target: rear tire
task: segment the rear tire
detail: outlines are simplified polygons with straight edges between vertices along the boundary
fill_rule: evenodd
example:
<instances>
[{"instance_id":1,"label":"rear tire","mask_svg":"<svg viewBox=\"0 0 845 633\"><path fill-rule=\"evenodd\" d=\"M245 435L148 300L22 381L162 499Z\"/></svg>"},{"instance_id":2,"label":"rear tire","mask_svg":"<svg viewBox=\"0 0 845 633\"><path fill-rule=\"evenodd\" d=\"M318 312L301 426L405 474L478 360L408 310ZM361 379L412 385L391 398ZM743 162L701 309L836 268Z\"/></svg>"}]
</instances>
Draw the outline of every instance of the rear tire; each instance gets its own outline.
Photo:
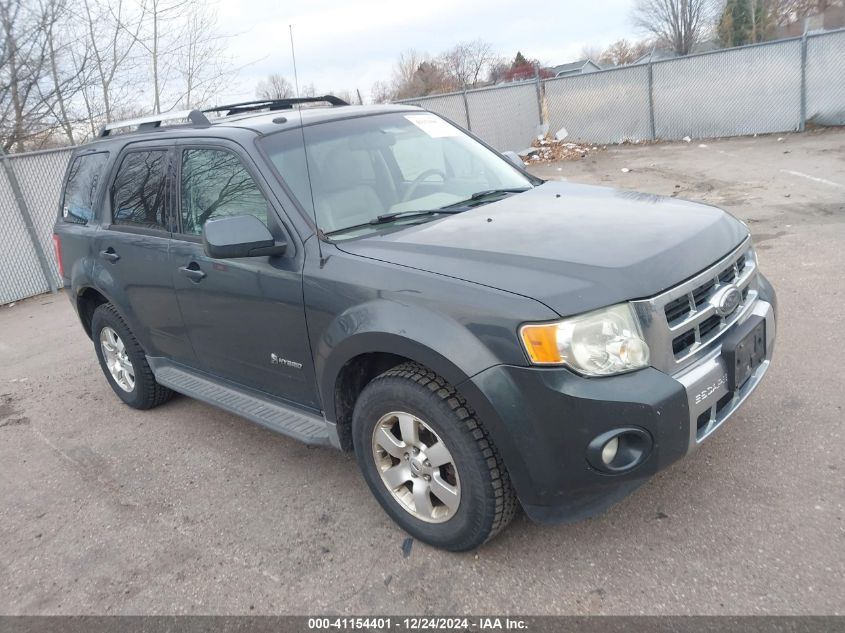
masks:
<instances>
[{"instance_id":1,"label":"rear tire","mask_svg":"<svg viewBox=\"0 0 845 633\"><path fill-rule=\"evenodd\" d=\"M116 395L126 404L135 409L149 409L168 401L174 395L171 390L157 383L142 348L123 319L112 304L106 303L96 308L92 317L92 336L98 360L105 376Z\"/></svg>"},{"instance_id":2,"label":"rear tire","mask_svg":"<svg viewBox=\"0 0 845 633\"><path fill-rule=\"evenodd\" d=\"M483 426L465 401L448 382L430 370L416 363L409 362L383 373L367 385L356 402L352 421L353 440L359 465L370 489L389 516L402 528L417 539L446 550L463 551L475 548L492 538L509 524L518 509L517 499L502 460Z\"/></svg>"}]
</instances>

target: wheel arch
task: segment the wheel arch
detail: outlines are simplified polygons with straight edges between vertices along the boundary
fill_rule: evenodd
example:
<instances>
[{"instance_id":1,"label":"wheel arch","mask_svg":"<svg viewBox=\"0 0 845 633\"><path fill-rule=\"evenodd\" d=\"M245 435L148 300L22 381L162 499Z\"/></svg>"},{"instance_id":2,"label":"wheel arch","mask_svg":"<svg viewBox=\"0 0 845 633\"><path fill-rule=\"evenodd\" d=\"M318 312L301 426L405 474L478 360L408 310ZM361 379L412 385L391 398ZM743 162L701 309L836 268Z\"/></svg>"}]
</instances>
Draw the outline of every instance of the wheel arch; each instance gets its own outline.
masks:
<instances>
[{"instance_id":1,"label":"wheel arch","mask_svg":"<svg viewBox=\"0 0 845 633\"><path fill-rule=\"evenodd\" d=\"M75 297L77 312L81 323L86 334L93 340L92 322L94 311L101 305L108 303L114 304L111 299L99 290L91 286L85 286L78 289Z\"/></svg>"},{"instance_id":2,"label":"wheel arch","mask_svg":"<svg viewBox=\"0 0 845 633\"><path fill-rule=\"evenodd\" d=\"M409 361L418 363L437 373L456 387L470 377L453 362L438 352L420 343L395 334L370 332L357 335L349 339L336 349L325 365L321 382L321 397L326 418L336 426L342 450L352 450L351 429L352 413L359 394L370 381L385 371Z\"/></svg>"}]
</instances>

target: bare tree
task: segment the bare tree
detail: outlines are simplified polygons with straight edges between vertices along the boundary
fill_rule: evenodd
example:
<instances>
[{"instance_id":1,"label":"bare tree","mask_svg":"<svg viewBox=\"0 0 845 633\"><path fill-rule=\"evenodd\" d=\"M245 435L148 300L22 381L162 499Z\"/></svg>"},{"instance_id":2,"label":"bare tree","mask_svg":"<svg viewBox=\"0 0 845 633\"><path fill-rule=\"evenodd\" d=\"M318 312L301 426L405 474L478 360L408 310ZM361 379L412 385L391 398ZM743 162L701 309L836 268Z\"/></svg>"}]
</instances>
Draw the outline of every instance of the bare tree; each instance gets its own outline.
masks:
<instances>
[{"instance_id":1,"label":"bare tree","mask_svg":"<svg viewBox=\"0 0 845 633\"><path fill-rule=\"evenodd\" d=\"M371 99L373 103L386 103L392 101L394 98L393 90L388 82L379 80L374 83L371 88Z\"/></svg>"},{"instance_id":2,"label":"bare tree","mask_svg":"<svg viewBox=\"0 0 845 633\"><path fill-rule=\"evenodd\" d=\"M656 37L659 41L664 42L678 55L688 55L711 26L715 5L714 0L637 0L633 13L633 21L636 26Z\"/></svg>"},{"instance_id":3,"label":"bare tree","mask_svg":"<svg viewBox=\"0 0 845 633\"><path fill-rule=\"evenodd\" d=\"M487 79L488 83L498 83L504 79L511 67L511 61L503 57L497 57L488 64Z\"/></svg>"},{"instance_id":4,"label":"bare tree","mask_svg":"<svg viewBox=\"0 0 845 633\"><path fill-rule=\"evenodd\" d=\"M598 56L597 60L604 64L612 64L617 66L630 64L635 62L650 52L653 44L646 40L631 42L626 39L622 39L615 42L609 46Z\"/></svg>"},{"instance_id":5,"label":"bare tree","mask_svg":"<svg viewBox=\"0 0 845 633\"><path fill-rule=\"evenodd\" d=\"M394 91L397 92L404 86L409 86L413 83L415 74L421 63L428 60L428 55L420 53L414 49L410 49L401 52L393 70L392 80L394 85Z\"/></svg>"},{"instance_id":6,"label":"bare tree","mask_svg":"<svg viewBox=\"0 0 845 633\"><path fill-rule=\"evenodd\" d=\"M778 26L784 26L799 21L806 17L823 13L829 9L841 7L845 4L842 0L770 0L775 6Z\"/></svg>"},{"instance_id":7,"label":"bare tree","mask_svg":"<svg viewBox=\"0 0 845 633\"><path fill-rule=\"evenodd\" d=\"M78 92L82 90L83 84L75 68L67 66L65 59L70 47L69 40L60 33L66 25L65 19L67 14L66 7L63 0L41 0L42 14L46 17L42 34L46 41L50 78L55 89L55 98L52 103L48 104L57 123L61 128L70 144L74 144L74 128L76 119L71 110L71 102Z\"/></svg>"},{"instance_id":8,"label":"bare tree","mask_svg":"<svg viewBox=\"0 0 845 633\"><path fill-rule=\"evenodd\" d=\"M232 78L237 72L225 54L227 36L217 32L217 13L201 0L143 0L145 11L142 27L134 39L146 54L146 63L151 75L152 108L154 113L171 110L176 107L196 107L212 99Z\"/></svg>"},{"instance_id":9,"label":"bare tree","mask_svg":"<svg viewBox=\"0 0 845 633\"><path fill-rule=\"evenodd\" d=\"M55 121L51 116L58 89L51 79L49 47L44 32L55 18L51 7L44 5L23 4L14 0L0 0L0 142L5 150L25 151L27 145L49 136L55 130Z\"/></svg>"},{"instance_id":10,"label":"bare tree","mask_svg":"<svg viewBox=\"0 0 845 633\"><path fill-rule=\"evenodd\" d=\"M295 96L295 92L293 87L289 81L283 76L277 73L272 73L264 80L259 82L256 88L256 97L263 99L283 99Z\"/></svg>"},{"instance_id":11,"label":"bare tree","mask_svg":"<svg viewBox=\"0 0 845 633\"><path fill-rule=\"evenodd\" d=\"M139 65L137 58L137 42L146 13L144 4L134 6L123 0L78 0L77 6L72 9L75 18L85 26L85 32L77 38L78 46L69 50L73 67L84 84L81 96L85 111L88 133L95 135L98 127L107 121L114 119L116 109L126 109L135 97L132 91Z\"/></svg>"},{"instance_id":12,"label":"bare tree","mask_svg":"<svg viewBox=\"0 0 845 633\"><path fill-rule=\"evenodd\" d=\"M497 58L493 51L492 45L479 38L473 41L458 44L441 56L440 60L446 74L455 88L476 86L490 66Z\"/></svg>"},{"instance_id":13,"label":"bare tree","mask_svg":"<svg viewBox=\"0 0 845 633\"><path fill-rule=\"evenodd\" d=\"M581 58L594 61L598 61L603 54L605 50L600 47L602 46L592 45L584 45L581 50Z\"/></svg>"},{"instance_id":14,"label":"bare tree","mask_svg":"<svg viewBox=\"0 0 845 633\"><path fill-rule=\"evenodd\" d=\"M175 90L171 96L172 106L188 109L204 105L215 98L237 73L226 53L226 44L227 36L217 32L217 12L211 5L200 2L191 3L183 19L182 29L177 38L178 45L173 48L174 64L176 68L176 76L179 81Z\"/></svg>"},{"instance_id":15,"label":"bare tree","mask_svg":"<svg viewBox=\"0 0 845 633\"><path fill-rule=\"evenodd\" d=\"M152 76L153 112L157 114L161 112L164 87L168 82L168 74L171 69L170 63L174 50L170 47L172 43L172 36L178 29L174 27L174 23L178 23L185 15L186 9L189 5L188 0L148 0L148 18L143 31L135 37L135 41L148 53L150 70Z\"/></svg>"},{"instance_id":16,"label":"bare tree","mask_svg":"<svg viewBox=\"0 0 845 633\"><path fill-rule=\"evenodd\" d=\"M392 88L393 98L398 99L410 98L445 92L456 89L455 83L444 66L441 58L433 59L426 54L421 54L413 49L409 49L401 54L394 68L392 79Z\"/></svg>"}]
</instances>

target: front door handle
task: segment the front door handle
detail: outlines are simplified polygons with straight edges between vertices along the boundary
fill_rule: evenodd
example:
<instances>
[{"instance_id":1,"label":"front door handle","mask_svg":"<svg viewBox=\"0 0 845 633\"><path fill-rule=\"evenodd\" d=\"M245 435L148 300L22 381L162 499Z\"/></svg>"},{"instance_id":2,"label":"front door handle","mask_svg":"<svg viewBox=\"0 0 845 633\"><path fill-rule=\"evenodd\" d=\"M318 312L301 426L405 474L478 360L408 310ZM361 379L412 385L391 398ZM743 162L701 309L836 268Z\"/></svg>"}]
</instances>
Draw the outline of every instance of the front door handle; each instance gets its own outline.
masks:
<instances>
[{"instance_id":1,"label":"front door handle","mask_svg":"<svg viewBox=\"0 0 845 633\"><path fill-rule=\"evenodd\" d=\"M108 261L113 263L119 261L120 257L114 250L112 247L107 248L107 249L100 252L100 257Z\"/></svg>"},{"instance_id":2,"label":"front door handle","mask_svg":"<svg viewBox=\"0 0 845 633\"><path fill-rule=\"evenodd\" d=\"M200 282L204 278L206 277L206 273L204 273L196 262L192 262L186 266L178 268L184 275L196 283Z\"/></svg>"}]
</instances>

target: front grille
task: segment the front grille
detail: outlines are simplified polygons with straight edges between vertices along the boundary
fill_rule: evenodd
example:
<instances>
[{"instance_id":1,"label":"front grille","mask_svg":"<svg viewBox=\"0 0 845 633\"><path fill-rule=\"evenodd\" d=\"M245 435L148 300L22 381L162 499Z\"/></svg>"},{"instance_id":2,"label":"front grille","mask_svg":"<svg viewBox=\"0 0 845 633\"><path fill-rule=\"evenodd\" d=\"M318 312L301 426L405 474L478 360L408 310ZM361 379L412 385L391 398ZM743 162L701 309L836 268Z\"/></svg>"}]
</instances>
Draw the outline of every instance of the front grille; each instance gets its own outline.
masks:
<instances>
[{"instance_id":1,"label":"front grille","mask_svg":"<svg viewBox=\"0 0 845 633\"><path fill-rule=\"evenodd\" d=\"M699 325L699 332L702 340L708 339L712 332L721 326L722 322L722 318L717 315L709 317Z\"/></svg>"},{"instance_id":2,"label":"front grille","mask_svg":"<svg viewBox=\"0 0 845 633\"><path fill-rule=\"evenodd\" d=\"M732 253L687 281L653 298L633 302L640 316L647 342L652 352L652 364L659 369L674 373L694 360L702 350L714 342L744 314L757 297L755 280L756 276L756 263L749 239ZM729 284L736 285L742 295L740 305L730 314L721 317L714 305L718 300L713 298Z\"/></svg>"},{"instance_id":3,"label":"front grille","mask_svg":"<svg viewBox=\"0 0 845 633\"><path fill-rule=\"evenodd\" d=\"M667 321L670 325L674 325L685 320L693 313L701 309L721 286L733 283L739 278L746 265L744 254L735 261L730 261L724 269L718 270L716 276L695 287L686 294L666 304L664 309Z\"/></svg>"}]
</instances>

